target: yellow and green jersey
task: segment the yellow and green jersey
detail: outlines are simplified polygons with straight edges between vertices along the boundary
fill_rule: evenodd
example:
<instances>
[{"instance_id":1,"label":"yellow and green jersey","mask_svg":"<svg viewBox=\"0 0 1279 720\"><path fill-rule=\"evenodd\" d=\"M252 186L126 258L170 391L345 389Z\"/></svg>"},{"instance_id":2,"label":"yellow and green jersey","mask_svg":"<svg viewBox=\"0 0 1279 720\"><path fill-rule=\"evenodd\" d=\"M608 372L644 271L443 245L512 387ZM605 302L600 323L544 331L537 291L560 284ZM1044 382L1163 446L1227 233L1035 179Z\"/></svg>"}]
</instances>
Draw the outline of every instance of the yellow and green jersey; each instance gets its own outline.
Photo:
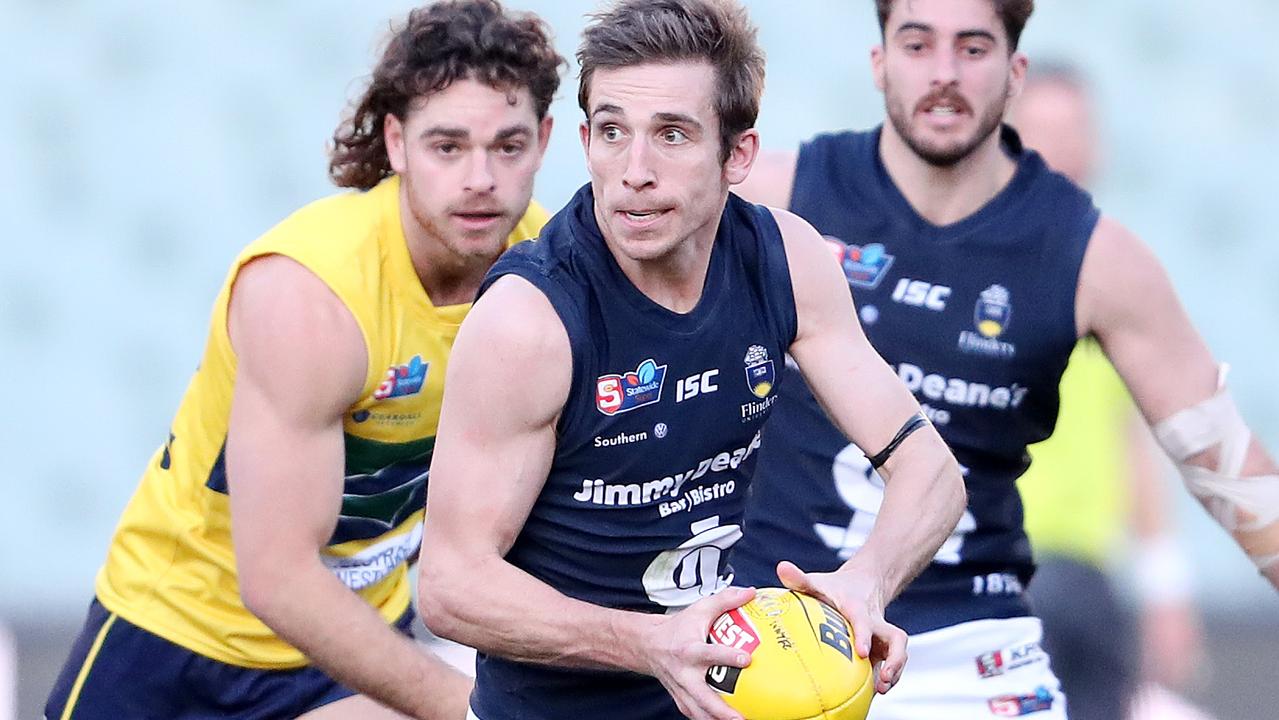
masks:
<instances>
[{"instance_id":1,"label":"yellow and green jersey","mask_svg":"<svg viewBox=\"0 0 1279 720\"><path fill-rule=\"evenodd\" d=\"M247 247L236 260L217 297L203 359L185 393L166 442L153 456L118 526L95 586L97 597L111 611L154 634L213 659L248 668L290 668L306 664L306 659L247 610L241 601L233 552L224 452L237 362L226 330L230 289L241 266L268 253L289 256L322 279L352 313L364 337L369 368L359 399L343 417L346 453L344 492L338 524L320 557L342 582L362 596L390 623L405 612L411 599L406 563L419 549L428 469L436 434L448 356L458 328L471 305L433 306L412 265L401 224L398 177L391 177L368 192L335 195L305 206ZM511 243L536 236L547 216L533 203L510 236Z\"/></svg>"},{"instance_id":2,"label":"yellow and green jersey","mask_svg":"<svg viewBox=\"0 0 1279 720\"><path fill-rule=\"evenodd\" d=\"M1060 385L1061 411L1052 437L1028 448L1032 458L1030 468L1018 481L1025 508L1025 526L1036 555L1047 553L1064 555L1102 568L1124 531L1129 499L1127 447L1132 404L1125 386L1095 341L1082 339L1074 349Z\"/></svg>"}]
</instances>

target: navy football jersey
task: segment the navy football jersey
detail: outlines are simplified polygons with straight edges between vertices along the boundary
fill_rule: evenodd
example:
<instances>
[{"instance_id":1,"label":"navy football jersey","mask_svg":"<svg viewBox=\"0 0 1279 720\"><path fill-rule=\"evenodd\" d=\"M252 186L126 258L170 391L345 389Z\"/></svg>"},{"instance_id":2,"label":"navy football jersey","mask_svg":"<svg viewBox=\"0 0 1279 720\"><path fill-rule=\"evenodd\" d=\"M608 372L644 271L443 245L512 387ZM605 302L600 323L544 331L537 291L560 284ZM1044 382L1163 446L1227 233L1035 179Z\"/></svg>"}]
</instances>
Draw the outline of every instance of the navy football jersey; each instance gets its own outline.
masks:
<instances>
[{"instance_id":1,"label":"navy football jersey","mask_svg":"<svg viewBox=\"0 0 1279 720\"><path fill-rule=\"evenodd\" d=\"M701 299L690 313L675 313L651 301L626 278L599 234L589 184L546 225L539 239L514 246L492 268L480 292L502 275L516 274L544 292L566 328L573 358L572 384L557 429L557 445L545 485L505 559L568 596L607 607L656 613L677 609L725 588L734 580L727 553L740 537L746 494L759 449L761 430L779 393L783 358L796 333L796 311L781 235L770 211L730 195L714 242ZM558 669L479 654L472 707L481 720L607 716L616 720L682 717L664 688L653 678L631 673Z\"/></svg>"},{"instance_id":2,"label":"navy football jersey","mask_svg":"<svg viewBox=\"0 0 1279 720\"><path fill-rule=\"evenodd\" d=\"M878 152L880 131L823 135L801 146L790 207L827 237L843 266L870 341L915 396L961 465L970 502L956 529L929 566L885 611L888 619L912 634L975 619L1017 617L1030 612L1022 592L1034 569L1015 480L1028 466L1027 445L1049 437L1057 417L1059 380L1076 340L1075 295L1083 255L1099 216L1088 195L1023 148L1013 129L1002 129L1002 148L1017 162L1014 176L1002 191L974 214L949 226L935 226L916 213L888 175ZM865 458L828 420L796 370L786 369L788 394L780 398L766 432L747 514L747 535L734 557L740 583L776 585L775 563L784 558L809 571L835 570L863 544L881 504L884 484Z\"/></svg>"}]
</instances>

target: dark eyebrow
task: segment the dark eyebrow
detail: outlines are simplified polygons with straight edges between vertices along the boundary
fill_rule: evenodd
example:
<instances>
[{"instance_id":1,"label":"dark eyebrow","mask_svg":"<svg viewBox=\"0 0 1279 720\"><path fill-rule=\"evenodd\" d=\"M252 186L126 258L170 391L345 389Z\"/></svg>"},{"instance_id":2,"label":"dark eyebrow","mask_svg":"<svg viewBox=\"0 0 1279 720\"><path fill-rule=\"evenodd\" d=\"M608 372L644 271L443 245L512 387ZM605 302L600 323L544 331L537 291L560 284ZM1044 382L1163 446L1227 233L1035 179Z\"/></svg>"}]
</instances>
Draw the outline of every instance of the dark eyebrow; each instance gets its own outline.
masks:
<instances>
[{"instance_id":1,"label":"dark eyebrow","mask_svg":"<svg viewBox=\"0 0 1279 720\"><path fill-rule=\"evenodd\" d=\"M442 138L459 141L470 140L470 132L468 128L444 126L435 126L425 130L421 135L422 139L435 138ZM500 130L495 134L494 141L501 142L522 135L526 136L532 134L528 127L523 125L513 125Z\"/></svg>"},{"instance_id":2,"label":"dark eyebrow","mask_svg":"<svg viewBox=\"0 0 1279 720\"><path fill-rule=\"evenodd\" d=\"M702 124L691 116L679 113L673 113L659 112L654 115L655 120L665 123L673 123L686 125L700 129Z\"/></svg>"},{"instance_id":3,"label":"dark eyebrow","mask_svg":"<svg viewBox=\"0 0 1279 720\"><path fill-rule=\"evenodd\" d=\"M591 117L594 118L597 114L607 113L621 115L626 115L620 106L605 103L598 106L591 112Z\"/></svg>"},{"instance_id":4,"label":"dark eyebrow","mask_svg":"<svg viewBox=\"0 0 1279 720\"><path fill-rule=\"evenodd\" d=\"M522 125L515 125L499 130L495 135L494 142L502 142L520 136L529 136L533 134L531 130L526 126Z\"/></svg>"},{"instance_id":5,"label":"dark eyebrow","mask_svg":"<svg viewBox=\"0 0 1279 720\"><path fill-rule=\"evenodd\" d=\"M990 32L986 30L976 29L971 30L967 30L957 33L957 38L963 40L963 39L978 38L986 39L993 43L997 43L996 37Z\"/></svg>"},{"instance_id":6,"label":"dark eyebrow","mask_svg":"<svg viewBox=\"0 0 1279 720\"><path fill-rule=\"evenodd\" d=\"M919 31L927 33L931 33L935 30L932 26L918 22L905 22L896 30L895 35L899 35L907 31Z\"/></svg>"},{"instance_id":7,"label":"dark eyebrow","mask_svg":"<svg viewBox=\"0 0 1279 720\"><path fill-rule=\"evenodd\" d=\"M421 138L440 137L457 140L469 139L470 133L468 129L459 127L435 126L422 131Z\"/></svg>"},{"instance_id":8,"label":"dark eyebrow","mask_svg":"<svg viewBox=\"0 0 1279 720\"><path fill-rule=\"evenodd\" d=\"M993 43L997 43L997 38L990 31L982 29L971 29L959 31L955 37L960 40L974 38L979 38L986 39ZM931 26L924 23L911 21L902 24L897 30L895 34L899 34L909 31L917 31L927 33L932 33L936 30Z\"/></svg>"}]
</instances>

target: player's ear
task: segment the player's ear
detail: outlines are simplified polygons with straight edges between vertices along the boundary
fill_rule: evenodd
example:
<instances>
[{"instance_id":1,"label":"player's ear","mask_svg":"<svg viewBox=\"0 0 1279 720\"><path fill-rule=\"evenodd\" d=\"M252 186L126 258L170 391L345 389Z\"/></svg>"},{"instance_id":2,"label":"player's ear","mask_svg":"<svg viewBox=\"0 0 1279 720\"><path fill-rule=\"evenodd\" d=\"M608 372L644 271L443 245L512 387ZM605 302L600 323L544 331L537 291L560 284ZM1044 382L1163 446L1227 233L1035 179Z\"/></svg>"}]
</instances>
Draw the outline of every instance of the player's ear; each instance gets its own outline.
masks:
<instances>
[{"instance_id":1,"label":"player's ear","mask_svg":"<svg viewBox=\"0 0 1279 720\"><path fill-rule=\"evenodd\" d=\"M400 119L391 113L387 113L384 119L383 137L389 162L393 171L401 176L407 169L405 153L404 126Z\"/></svg>"},{"instance_id":2,"label":"player's ear","mask_svg":"<svg viewBox=\"0 0 1279 720\"><path fill-rule=\"evenodd\" d=\"M752 128L739 134L724 163L723 172L725 180L731 185L739 183L745 180L758 156L760 145L759 133L756 129Z\"/></svg>"},{"instance_id":3,"label":"player's ear","mask_svg":"<svg viewBox=\"0 0 1279 720\"><path fill-rule=\"evenodd\" d=\"M579 125L579 136L584 151L589 151L590 129L588 122L584 121Z\"/></svg>"},{"instance_id":4,"label":"player's ear","mask_svg":"<svg viewBox=\"0 0 1279 720\"><path fill-rule=\"evenodd\" d=\"M537 164L539 170L548 146L553 126L553 117L548 114L539 122L538 126L536 144Z\"/></svg>"},{"instance_id":5,"label":"player's ear","mask_svg":"<svg viewBox=\"0 0 1279 720\"><path fill-rule=\"evenodd\" d=\"M885 88L884 71L884 48L882 44L872 47L870 58L874 84L878 90L882 92Z\"/></svg>"},{"instance_id":6,"label":"player's ear","mask_svg":"<svg viewBox=\"0 0 1279 720\"><path fill-rule=\"evenodd\" d=\"M1008 82L1009 94L1010 99L1020 96L1023 88L1027 74L1029 62L1026 55L1018 51L1014 51L1010 58L1009 78Z\"/></svg>"}]
</instances>

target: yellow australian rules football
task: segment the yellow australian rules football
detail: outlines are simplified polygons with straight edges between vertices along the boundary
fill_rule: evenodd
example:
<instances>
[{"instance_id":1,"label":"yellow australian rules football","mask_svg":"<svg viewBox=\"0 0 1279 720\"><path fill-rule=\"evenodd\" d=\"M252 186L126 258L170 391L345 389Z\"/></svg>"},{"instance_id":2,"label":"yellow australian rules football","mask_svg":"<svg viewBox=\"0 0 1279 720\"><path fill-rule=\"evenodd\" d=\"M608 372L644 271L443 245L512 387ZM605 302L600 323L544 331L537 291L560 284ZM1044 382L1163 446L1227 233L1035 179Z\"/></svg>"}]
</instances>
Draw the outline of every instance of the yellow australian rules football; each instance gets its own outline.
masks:
<instances>
[{"instance_id":1,"label":"yellow australian rules football","mask_svg":"<svg viewBox=\"0 0 1279 720\"><path fill-rule=\"evenodd\" d=\"M858 657L853 648L851 625L838 611L813 597L780 588L764 588L746 605L721 615L710 628L708 642L736 647L751 654L751 664L744 669L716 666L708 670L707 682L722 695L728 704L750 720L865 720L874 692L873 670L868 660Z\"/></svg>"}]
</instances>

